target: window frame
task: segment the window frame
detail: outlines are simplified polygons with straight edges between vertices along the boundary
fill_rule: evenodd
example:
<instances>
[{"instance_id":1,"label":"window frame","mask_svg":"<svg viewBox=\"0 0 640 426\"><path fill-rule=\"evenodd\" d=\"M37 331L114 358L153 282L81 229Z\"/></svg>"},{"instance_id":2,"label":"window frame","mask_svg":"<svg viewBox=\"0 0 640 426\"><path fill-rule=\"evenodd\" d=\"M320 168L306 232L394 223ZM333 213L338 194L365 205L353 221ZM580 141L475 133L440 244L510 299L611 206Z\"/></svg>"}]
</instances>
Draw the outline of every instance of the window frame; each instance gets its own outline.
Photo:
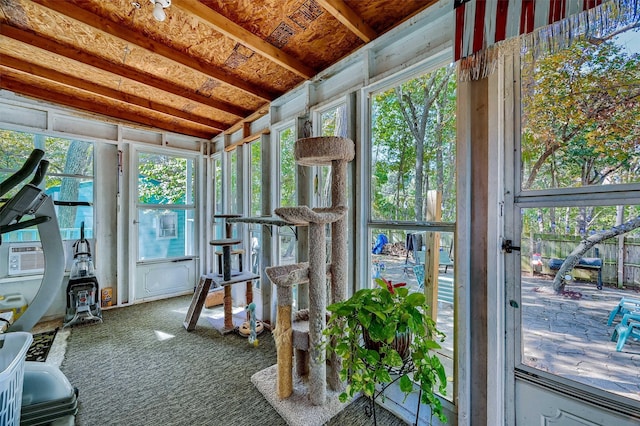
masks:
<instances>
[{"instance_id":1,"label":"window frame","mask_svg":"<svg viewBox=\"0 0 640 426\"><path fill-rule=\"evenodd\" d=\"M358 178L360 190L355 195L355 204L363 206L358 214L360 220L356 220L359 224L358 234L362 236L356 249L361 255L356 271L356 286L355 291L365 287L372 279L372 255L368 237L372 229L380 229L401 230L407 232L418 229L422 231L433 232L451 232L455 242L457 237L456 229L459 218L456 212L456 222L419 222L380 220L372 219L371 199L373 188L370 181L372 172L372 101L375 94L394 87L412 79L416 78L450 64L453 55L451 49L444 48L415 66L408 68L389 77L383 78L360 89L360 136L366 149L358 150ZM443 406L447 411L456 412L458 401L458 391L464 379L458 372L459 359L461 355L460 342L455 335L456 326L465 320L466 313L458 311L458 284L456 275L454 298L454 336L453 351L451 358L453 365L454 384L452 394L445 397L440 396ZM396 400L391 395L390 400L402 405L402 400ZM457 161L453 167L458 167Z\"/></svg>"},{"instance_id":2,"label":"window frame","mask_svg":"<svg viewBox=\"0 0 640 426\"><path fill-rule=\"evenodd\" d=\"M163 210L183 210L188 217L189 211L193 216L193 234L191 238L185 234L185 249L190 246L191 253L173 257L141 259L139 251L140 229L129 235L136 235L137 239L130 238L130 247L131 253L135 253L135 263L139 264L164 262L173 259L189 259L197 257L200 249L197 239L199 226L198 221L200 205L199 201L201 172L199 153L162 148L139 144L132 144L131 181L132 223L139 227L138 222L138 215L140 210L151 210L159 212ZM182 158L192 162L193 186L190 194L183 204L166 204L144 203L140 202L139 181L138 174L140 153Z\"/></svg>"},{"instance_id":3,"label":"window frame","mask_svg":"<svg viewBox=\"0 0 640 426\"><path fill-rule=\"evenodd\" d=\"M47 180L54 178L58 178L61 180L68 178L78 180L80 185L88 180L92 183L92 198L89 206L81 206L91 208L92 226L91 233L88 233L87 238L92 239L96 234L96 213L95 209L96 193L96 161L95 156L96 142L92 140L88 140L84 138L70 138L45 132L35 132L24 130L16 130L4 125L1 130L29 135L33 138L42 137L41 144L47 145L46 138L63 140L69 144L75 140L81 142L91 144L92 156L91 175L82 174L56 173L49 169L45 177L39 187L47 191L46 184ZM70 238L65 238L67 233L60 229L61 239L65 242L73 241L79 238L79 234ZM55 194L48 194L54 202L56 215L59 215L59 209L64 206L57 205ZM35 239L26 241L26 242L41 243L39 234L35 228L31 232L35 235ZM34 140L31 149L38 148L39 143ZM20 183L17 187L27 184L31 178L31 177ZM45 155L42 159L48 159L46 147L39 148L45 150ZM11 170L6 169L2 172L13 173L19 169ZM77 199L73 200L64 200L62 201L80 202L84 202ZM25 153L25 161L27 155L30 153ZM18 243L24 241L14 241ZM13 241L4 241L10 243Z\"/></svg>"}]
</instances>

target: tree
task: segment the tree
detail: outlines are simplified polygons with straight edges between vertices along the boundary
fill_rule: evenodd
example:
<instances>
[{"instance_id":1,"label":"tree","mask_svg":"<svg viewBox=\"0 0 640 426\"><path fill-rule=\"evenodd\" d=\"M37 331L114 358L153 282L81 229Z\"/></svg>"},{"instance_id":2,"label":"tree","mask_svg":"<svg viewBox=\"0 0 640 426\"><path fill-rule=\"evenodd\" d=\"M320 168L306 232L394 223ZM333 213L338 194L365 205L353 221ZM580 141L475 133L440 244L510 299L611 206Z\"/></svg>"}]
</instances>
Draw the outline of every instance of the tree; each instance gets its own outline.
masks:
<instances>
[{"instance_id":1,"label":"tree","mask_svg":"<svg viewBox=\"0 0 640 426\"><path fill-rule=\"evenodd\" d=\"M454 172L455 134L455 67L449 66L406 82L395 88L376 95L372 104L372 208L374 217L389 220L423 221L426 208L424 194L430 189L443 190L443 203L450 206L445 212L445 220L455 220Z\"/></svg>"},{"instance_id":2,"label":"tree","mask_svg":"<svg viewBox=\"0 0 640 426\"><path fill-rule=\"evenodd\" d=\"M640 106L640 54L627 54L615 40L616 32L603 39L578 39L570 48L538 58L531 52L525 57L522 75L523 123L522 147L523 189L540 189L626 183L630 180L636 183L640 162L640 152L637 147L640 136L640 125L637 119ZM636 218L623 224L611 227L616 217L615 213L603 215L594 207L582 206L572 215L567 207L565 218L567 233L570 228L569 219L575 221L576 234L586 236L566 259L554 278L554 288L558 293L564 289L564 277L579 261L586 251L601 241L632 231L640 226L640 219ZM556 230L556 209L549 207L548 214L552 231ZM537 211L537 219L542 232L545 209ZM597 223L602 227L603 222L607 223L606 230L591 232L589 228ZM638 23L632 23L627 29L638 27ZM534 220L530 213L528 220Z\"/></svg>"},{"instance_id":3,"label":"tree","mask_svg":"<svg viewBox=\"0 0 640 426\"><path fill-rule=\"evenodd\" d=\"M85 175L88 167L93 164L93 145L87 142L72 140L69 145L66 155L63 172L66 175ZM59 199L63 201L76 201L78 198L81 180L75 177L63 177L61 181ZM65 207L58 209L58 219L60 228L75 228L76 206Z\"/></svg>"},{"instance_id":4,"label":"tree","mask_svg":"<svg viewBox=\"0 0 640 426\"><path fill-rule=\"evenodd\" d=\"M428 180L423 187L424 171L424 157L427 126L433 106L448 83L456 68L452 65L427 75L413 80L395 88L395 93L400 110L407 126L413 137L416 146L415 167L415 221L424 220L424 191L429 187Z\"/></svg>"},{"instance_id":5,"label":"tree","mask_svg":"<svg viewBox=\"0 0 640 426\"><path fill-rule=\"evenodd\" d=\"M138 184L138 199L140 203L149 204L183 204L188 202L193 199L193 192L187 194L187 190L194 191L194 184L193 165L187 164L194 161L189 159L167 155L141 153L139 157L138 166L139 179Z\"/></svg>"},{"instance_id":6,"label":"tree","mask_svg":"<svg viewBox=\"0 0 640 426\"><path fill-rule=\"evenodd\" d=\"M640 126L637 119L640 102L640 55L626 53L613 36L602 39L584 39L576 41L571 48L537 58L530 51L525 57L522 75L523 87L523 128L522 139L523 189L540 189L626 183L635 177L640 165L640 153L636 147L640 134ZM590 218L594 216L592 209L585 207L575 219L577 232L588 235ZM548 214L549 230L555 231L557 216L553 207Z\"/></svg>"},{"instance_id":7,"label":"tree","mask_svg":"<svg viewBox=\"0 0 640 426\"><path fill-rule=\"evenodd\" d=\"M565 283L565 275L577 265L579 261L586 252L595 245L607 239L623 234L627 233L639 227L640 227L640 216L608 230L596 233L584 239L572 252L565 260L556 274L553 284L553 288L557 293L561 293L564 289Z\"/></svg>"},{"instance_id":8,"label":"tree","mask_svg":"<svg viewBox=\"0 0 640 426\"><path fill-rule=\"evenodd\" d=\"M637 141L640 137L640 126L637 119L640 96L640 56L626 54L620 46L610 40L593 43L587 40L578 40L572 47L536 60L530 57L523 69L523 123L522 156L524 169L523 180L523 189L599 185L605 183L618 183L623 177L619 172L638 165Z\"/></svg>"},{"instance_id":9,"label":"tree","mask_svg":"<svg viewBox=\"0 0 640 426\"><path fill-rule=\"evenodd\" d=\"M291 127L280 132L280 201L279 205L282 207L288 207L297 205L296 178L296 165L294 157L294 129Z\"/></svg>"}]
</instances>

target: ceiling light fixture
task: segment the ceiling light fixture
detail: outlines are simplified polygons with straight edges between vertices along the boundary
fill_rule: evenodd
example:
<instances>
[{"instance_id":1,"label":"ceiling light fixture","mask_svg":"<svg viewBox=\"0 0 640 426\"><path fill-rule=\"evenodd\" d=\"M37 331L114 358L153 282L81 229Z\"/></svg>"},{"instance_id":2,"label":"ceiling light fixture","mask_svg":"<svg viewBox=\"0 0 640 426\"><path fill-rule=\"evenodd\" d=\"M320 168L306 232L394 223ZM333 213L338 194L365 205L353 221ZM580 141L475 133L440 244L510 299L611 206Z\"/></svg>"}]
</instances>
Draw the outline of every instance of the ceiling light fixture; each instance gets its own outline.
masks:
<instances>
[{"instance_id":1,"label":"ceiling light fixture","mask_svg":"<svg viewBox=\"0 0 640 426\"><path fill-rule=\"evenodd\" d=\"M166 19L166 15L164 11L164 9L170 7L171 5L171 0L149 0L154 4L154 8L153 15L156 20L161 22L165 20Z\"/></svg>"}]
</instances>

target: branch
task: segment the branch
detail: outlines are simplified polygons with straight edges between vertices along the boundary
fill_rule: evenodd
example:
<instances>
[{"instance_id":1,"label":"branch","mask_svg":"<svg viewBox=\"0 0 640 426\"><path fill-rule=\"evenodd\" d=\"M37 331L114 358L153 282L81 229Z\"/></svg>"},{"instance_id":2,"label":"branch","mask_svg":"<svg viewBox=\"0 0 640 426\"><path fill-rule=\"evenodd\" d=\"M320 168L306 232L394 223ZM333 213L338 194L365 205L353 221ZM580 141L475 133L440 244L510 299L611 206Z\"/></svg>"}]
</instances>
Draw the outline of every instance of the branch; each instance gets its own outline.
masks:
<instances>
[{"instance_id":1,"label":"branch","mask_svg":"<svg viewBox=\"0 0 640 426\"><path fill-rule=\"evenodd\" d=\"M560 148L560 144L554 143L547 147L547 148L538 159L534 165L532 166L531 171L523 189L527 189L531 187L536 177L539 170L548 158L556 151Z\"/></svg>"},{"instance_id":2,"label":"branch","mask_svg":"<svg viewBox=\"0 0 640 426\"><path fill-rule=\"evenodd\" d=\"M636 21L620 28L608 34L604 37L589 37L587 40L590 44L599 45L629 30L640 28L640 21Z\"/></svg>"}]
</instances>

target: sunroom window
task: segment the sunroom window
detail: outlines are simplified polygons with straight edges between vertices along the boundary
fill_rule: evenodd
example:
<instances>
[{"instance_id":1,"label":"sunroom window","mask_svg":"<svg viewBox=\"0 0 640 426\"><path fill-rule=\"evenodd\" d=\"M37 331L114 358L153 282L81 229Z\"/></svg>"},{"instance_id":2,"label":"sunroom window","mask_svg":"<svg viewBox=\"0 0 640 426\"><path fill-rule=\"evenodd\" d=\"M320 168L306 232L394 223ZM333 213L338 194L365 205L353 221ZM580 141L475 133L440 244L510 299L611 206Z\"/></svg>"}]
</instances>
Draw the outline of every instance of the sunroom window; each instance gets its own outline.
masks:
<instances>
[{"instance_id":1,"label":"sunroom window","mask_svg":"<svg viewBox=\"0 0 640 426\"><path fill-rule=\"evenodd\" d=\"M0 179L4 180L20 168L33 149L38 148L45 152L45 159L49 161L46 178L42 184L46 193L55 201L82 202L86 205L56 206L56 212L63 240L75 240L80 238L80 230L83 223L85 238L93 238L94 214L93 210L94 192L94 168L93 143L84 141L66 139L9 130L0 130L0 148L2 152L0 171ZM3 243L39 241L38 229L35 226L15 231L3 235ZM18 185L14 190L6 194L5 197L13 196L22 185ZM27 179L22 184L28 183Z\"/></svg>"},{"instance_id":2,"label":"sunroom window","mask_svg":"<svg viewBox=\"0 0 640 426\"><path fill-rule=\"evenodd\" d=\"M369 267L371 279L382 277L395 283L406 282L412 292L425 292L431 310L430 314L446 337L440 350L449 380L446 398L453 399L454 305L454 259L455 202L456 80L453 66L445 66L401 83L393 87L386 87L370 94L371 134L370 163L370 206L368 232L370 243ZM428 281L434 286L425 286Z\"/></svg>"}]
</instances>

